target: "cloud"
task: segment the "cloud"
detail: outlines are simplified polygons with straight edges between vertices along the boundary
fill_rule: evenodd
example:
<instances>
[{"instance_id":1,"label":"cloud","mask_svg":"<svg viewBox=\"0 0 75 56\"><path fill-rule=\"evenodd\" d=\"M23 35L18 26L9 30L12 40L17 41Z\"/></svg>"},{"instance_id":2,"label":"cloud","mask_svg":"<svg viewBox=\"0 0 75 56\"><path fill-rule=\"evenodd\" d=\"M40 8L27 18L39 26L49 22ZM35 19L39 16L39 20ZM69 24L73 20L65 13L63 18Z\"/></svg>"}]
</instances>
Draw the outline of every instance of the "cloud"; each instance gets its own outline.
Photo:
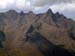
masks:
<instances>
[{"instance_id":1,"label":"cloud","mask_svg":"<svg viewBox=\"0 0 75 56\"><path fill-rule=\"evenodd\" d=\"M31 1L34 6L38 6L51 5L61 3L75 3L75 0L33 0Z\"/></svg>"},{"instance_id":2,"label":"cloud","mask_svg":"<svg viewBox=\"0 0 75 56\"><path fill-rule=\"evenodd\" d=\"M36 13L45 13L49 8L49 6L44 6L40 7L34 7L34 9L32 11Z\"/></svg>"},{"instance_id":3,"label":"cloud","mask_svg":"<svg viewBox=\"0 0 75 56\"><path fill-rule=\"evenodd\" d=\"M24 0L0 0L0 9L5 9L9 8L9 10L12 6L13 7L12 10L13 8L22 9L27 8L25 9L30 8L30 1Z\"/></svg>"},{"instance_id":4,"label":"cloud","mask_svg":"<svg viewBox=\"0 0 75 56\"><path fill-rule=\"evenodd\" d=\"M49 8L51 8L54 13L58 11L59 12L70 18L75 18L75 0L33 0L32 3L33 7L34 6L39 8L34 9L39 12L40 9L41 13L43 11L44 12ZM48 7L45 7L46 6ZM44 9L45 9L45 10L44 11Z\"/></svg>"},{"instance_id":5,"label":"cloud","mask_svg":"<svg viewBox=\"0 0 75 56\"><path fill-rule=\"evenodd\" d=\"M2 9L7 7L7 6L12 4L16 1L14 0L0 0L0 10L2 7Z\"/></svg>"},{"instance_id":6,"label":"cloud","mask_svg":"<svg viewBox=\"0 0 75 56\"><path fill-rule=\"evenodd\" d=\"M52 12L56 13L57 11L61 13L62 13L66 16L70 18L75 18L74 14L75 16L75 3L62 3L60 4L55 4L49 7L54 11ZM65 5L66 5L66 6L65 7Z\"/></svg>"},{"instance_id":7,"label":"cloud","mask_svg":"<svg viewBox=\"0 0 75 56\"><path fill-rule=\"evenodd\" d=\"M75 4L73 3L63 3L59 4L55 4L51 6L50 5L50 9L51 7L54 12L58 11L63 12L65 10L71 12L75 10ZM65 7L65 5L66 5L66 6Z\"/></svg>"}]
</instances>

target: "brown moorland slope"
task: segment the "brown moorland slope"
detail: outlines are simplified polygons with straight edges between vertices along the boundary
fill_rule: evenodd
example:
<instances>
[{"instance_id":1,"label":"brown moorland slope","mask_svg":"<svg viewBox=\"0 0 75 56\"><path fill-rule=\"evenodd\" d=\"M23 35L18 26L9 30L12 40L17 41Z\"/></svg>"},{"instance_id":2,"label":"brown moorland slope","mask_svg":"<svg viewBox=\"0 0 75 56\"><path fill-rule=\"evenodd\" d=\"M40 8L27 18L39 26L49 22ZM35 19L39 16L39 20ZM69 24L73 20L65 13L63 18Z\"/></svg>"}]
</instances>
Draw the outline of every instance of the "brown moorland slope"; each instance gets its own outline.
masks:
<instances>
[{"instance_id":1,"label":"brown moorland slope","mask_svg":"<svg viewBox=\"0 0 75 56\"><path fill-rule=\"evenodd\" d=\"M66 17L62 14L59 14L58 12L54 14L50 9L45 13L36 14L31 11L29 13L25 13L23 12L17 13L17 12L13 10L9 10L9 11L4 13L0 13L0 31L3 31L0 33L0 48L1 46L0 51L1 49L0 53L0 56L74 56L75 54L74 55L75 49L75 21L73 21L73 20ZM3 34L2 32L3 32L5 33ZM4 37L4 41L3 39Z\"/></svg>"}]
</instances>

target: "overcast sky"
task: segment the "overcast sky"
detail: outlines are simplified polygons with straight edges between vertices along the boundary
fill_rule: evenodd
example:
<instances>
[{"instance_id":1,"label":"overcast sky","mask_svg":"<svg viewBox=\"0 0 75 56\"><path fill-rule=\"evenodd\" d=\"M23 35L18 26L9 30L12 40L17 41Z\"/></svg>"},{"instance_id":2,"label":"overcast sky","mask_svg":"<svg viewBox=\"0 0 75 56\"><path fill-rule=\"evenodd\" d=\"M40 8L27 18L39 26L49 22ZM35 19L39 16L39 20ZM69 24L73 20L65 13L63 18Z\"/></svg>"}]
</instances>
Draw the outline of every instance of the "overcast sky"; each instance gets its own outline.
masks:
<instances>
[{"instance_id":1,"label":"overcast sky","mask_svg":"<svg viewBox=\"0 0 75 56\"><path fill-rule=\"evenodd\" d=\"M66 16L71 18L75 18L75 0L0 0L0 12L4 12L10 10L11 9L15 9L13 10L19 11L17 12L24 10L22 11L27 12L31 10L32 11L36 13L42 13L46 12L50 7L54 13L58 11L58 12L62 13Z\"/></svg>"}]
</instances>

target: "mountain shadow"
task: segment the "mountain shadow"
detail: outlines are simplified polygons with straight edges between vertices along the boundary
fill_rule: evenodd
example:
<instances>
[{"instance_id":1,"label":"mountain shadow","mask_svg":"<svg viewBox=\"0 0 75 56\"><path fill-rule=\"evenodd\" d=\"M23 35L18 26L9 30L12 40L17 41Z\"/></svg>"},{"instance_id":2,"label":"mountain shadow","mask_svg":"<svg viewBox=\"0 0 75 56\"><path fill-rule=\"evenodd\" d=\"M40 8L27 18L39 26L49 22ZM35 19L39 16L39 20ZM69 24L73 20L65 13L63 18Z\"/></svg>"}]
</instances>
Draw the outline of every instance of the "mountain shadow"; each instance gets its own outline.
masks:
<instances>
[{"instance_id":1,"label":"mountain shadow","mask_svg":"<svg viewBox=\"0 0 75 56\"><path fill-rule=\"evenodd\" d=\"M0 31L0 48L3 48L3 46L2 42L5 41L5 35L3 31Z\"/></svg>"},{"instance_id":2,"label":"mountain shadow","mask_svg":"<svg viewBox=\"0 0 75 56\"><path fill-rule=\"evenodd\" d=\"M75 42L75 37L73 32L69 32L69 38L70 36L72 40L73 39Z\"/></svg>"},{"instance_id":3,"label":"mountain shadow","mask_svg":"<svg viewBox=\"0 0 75 56\"><path fill-rule=\"evenodd\" d=\"M54 44L48 40L43 36L35 29L31 26L31 27L27 33L26 38L27 36L26 41L27 42L31 43L29 44L34 44L34 46L36 46L39 51L45 56L75 56L75 54L73 52L69 52L68 50L63 48L60 46L58 46Z\"/></svg>"}]
</instances>

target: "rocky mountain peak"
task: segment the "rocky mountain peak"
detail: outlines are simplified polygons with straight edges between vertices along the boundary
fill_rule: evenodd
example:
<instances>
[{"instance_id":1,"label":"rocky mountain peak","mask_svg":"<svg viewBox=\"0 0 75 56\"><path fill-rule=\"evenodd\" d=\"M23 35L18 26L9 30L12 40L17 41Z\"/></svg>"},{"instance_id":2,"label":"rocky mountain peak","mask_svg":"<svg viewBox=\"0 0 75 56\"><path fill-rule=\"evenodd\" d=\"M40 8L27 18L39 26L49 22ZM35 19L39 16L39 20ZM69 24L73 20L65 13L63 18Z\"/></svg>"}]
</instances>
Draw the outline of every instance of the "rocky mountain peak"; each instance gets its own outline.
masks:
<instances>
[{"instance_id":1,"label":"rocky mountain peak","mask_svg":"<svg viewBox=\"0 0 75 56\"><path fill-rule=\"evenodd\" d=\"M20 13L20 16L26 15L25 14L22 10Z\"/></svg>"},{"instance_id":2,"label":"rocky mountain peak","mask_svg":"<svg viewBox=\"0 0 75 56\"><path fill-rule=\"evenodd\" d=\"M28 14L31 15L35 15L35 13L31 11L29 11Z\"/></svg>"},{"instance_id":3,"label":"rocky mountain peak","mask_svg":"<svg viewBox=\"0 0 75 56\"><path fill-rule=\"evenodd\" d=\"M5 13L15 14L18 13L14 10L10 10Z\"/></svg>"},{"instance_id":4,"label":"rocky mountain peak","mask_svg":"<svg viewBox=\"0 0 75 56\"><path fill-rule=\"evenodd\" d=\"M55 15L56 17L60 17L60 13L58 12L56 12Z\"/></svg>"},{"instance_id":5,"label":"rocky mountain peak","mask_svg":"<svg viewBox=\"0 0 75 56\"><path fill-rule=\"evenodd\" d=\"M53 14L53 13L51 9L48 9L47 13L49 14Z\"/></svg>"}]
</instances>

